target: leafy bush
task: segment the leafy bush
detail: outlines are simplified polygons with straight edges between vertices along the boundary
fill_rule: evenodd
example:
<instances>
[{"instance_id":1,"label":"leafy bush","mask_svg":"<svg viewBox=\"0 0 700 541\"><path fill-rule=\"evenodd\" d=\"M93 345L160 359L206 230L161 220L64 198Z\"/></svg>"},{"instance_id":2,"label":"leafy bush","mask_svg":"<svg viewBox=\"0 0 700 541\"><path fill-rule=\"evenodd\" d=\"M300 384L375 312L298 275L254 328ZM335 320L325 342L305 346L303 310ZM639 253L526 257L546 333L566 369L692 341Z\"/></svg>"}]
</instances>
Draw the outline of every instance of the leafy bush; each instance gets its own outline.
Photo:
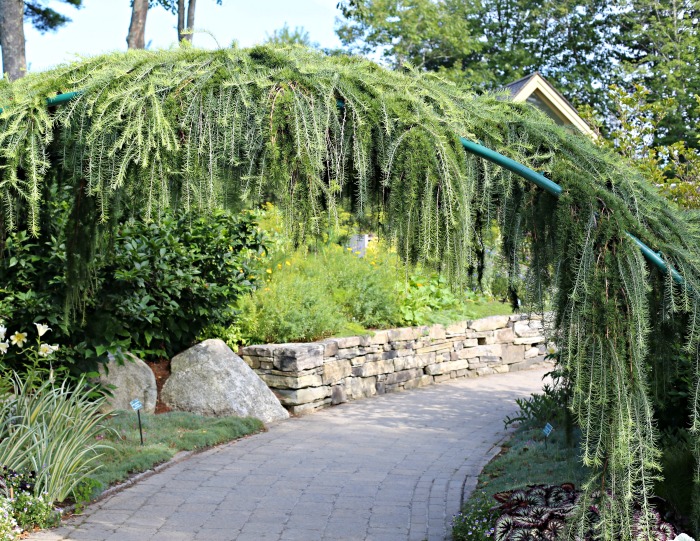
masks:
<instances>
[{"instance_id":1,"label":"leafy bush","mask_svg":"<svg viewBox=\"0 0 700 541\"><path fill-rule=\"evenodd\" d=\"M10 500L12 505L13 515L19 527L23 530L30 530L35 527L42 528L42 529L50 526L57 522L58 514L54 508L51 501L46 494L35 495L27 491L20 491Z\"/></svg>"},{"instance_id":2,"label":"leafy bush","mask_svg":"<svg viewBox=\"0 0 700 541\"><path fill-rule=\"evenodd\" d=\"M94 276L77 307L71 307L65 286L67 273L66 252L61 226L66 220L58 197L50 221L57 229L49 241L39 242L21 231L11 233L5 241L3 256L0 260L0 318L10 319L19 330L30 329L34 321L47 321L54 331L54 338L62 350L54 357L59 365L70 366L76 373L95 369L95 361L118 348L131 351L141 357L172 355L191 345L202 329L211 324L228 325L233 321L232 307L237 297L255 287L254 259L263 251L263 236L257 228L252 214L246 213L236 216L219 210L204 218L186 214L166 215L158 222L129 221L118 226L110 247L105 247L94 260ZM12 351L4 359L6 364L19 371L25 370L23 358Z\"/></svg>"},{"instance_id":3,"label":"leafy bush","mask_svg":"<svg viewBox=\"0 0 700 541\"><path fill-rule=\"evenodd\" d=\"M286 273L244 299L239 305L241 313L240 325L245 342L254 343L312 341L338 333L343 325L344 321L337 305L324 287L311 277Z\"/></svg>"},{"instance_id":4,"label":"leafy bush","mask_svg":"<svg viewBox=\"0 0 700 541\"><path fill-rule=\"evenodd\" d=\"M467 300L475 300L477 296L474 292L465 292L459 295L451 289L445 277L435 273L427 275L421 272L414 272L407 280L400 299L400 309L403 324L415 326L436 323L444 323L461 319L468 319L473 316L466 303Z\"/></svg>"},{"instance_id":5,"label":"leafy bush","mask_svg":"<svg viewBox=\"0 0 700 541\"><path fill-rule=\"evenodd\" d=\"M273 263L263 271L268 277L265 285L241 300L239 304L241 332L246 341L251 343L309 341L340 333L359 333L366 327L387 326L400 321L398 310L398 295L394 267L378 264L379 258L361 258L336 244L321 248L317 253L306 254L299 252Z\"/></svg>"},{"instance_id":6,"label":"leafy bush","mask_svg":"<svg viewBox=\"0 0 700 541\"><path fill-rule=\"evenodd\" d=\"M192 345L197 335L208 325L219 325L231 322L234 315L231 308L238 296L254 287L253 272L248 261L263 249L262 238L249 214L236 217L219 210L206 217L165 217L160 223L129 222L120 228L115 241L114 254L102 271L104 278L101 295L87 326L92 336L101 335L107 339L107 346L118 344L140 356L171 356Z\"/></svg>"},{"instance_id":7,"label":"leafy bush","mask_svg":"<svg viewBox=\"0 0 700 541\"><path fill-rule=\"evenodd\" d=\"M0 471L0 500L4 501L8 506L13 519L19 530L30 530L35 527L46 528L56 523L60 518L47 494L35 494L36 472L27 470L19 472L3 467ZM0 516L0 523L4 518ZM0 536L4 541L5 537Z\"/></svg>"}]
</instances>

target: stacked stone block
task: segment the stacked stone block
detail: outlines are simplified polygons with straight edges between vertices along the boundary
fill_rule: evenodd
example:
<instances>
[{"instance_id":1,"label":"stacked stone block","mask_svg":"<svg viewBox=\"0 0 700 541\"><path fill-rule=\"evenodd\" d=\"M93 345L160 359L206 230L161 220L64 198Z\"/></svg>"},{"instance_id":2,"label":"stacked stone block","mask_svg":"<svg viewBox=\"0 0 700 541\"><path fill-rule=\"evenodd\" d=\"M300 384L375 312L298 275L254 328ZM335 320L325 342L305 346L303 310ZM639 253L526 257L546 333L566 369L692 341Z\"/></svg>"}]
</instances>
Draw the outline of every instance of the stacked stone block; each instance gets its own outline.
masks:
<instances>
[{"instance_id":1,"label":"stacked stone block","mask_svg":"<svg viewBox=\"0 0 700 541\"><path fill-rule=\"evenodd\" d=\"M437 325L376 331L371 335L329 339L314 343L276 344L243 347L242 357L277 395L283 405L293 414L303 414L351 400L442 382L453 378L470 377L520 370L543 365L546 345L543 321L540 315L491 316L478 320L461 322L447 326Z\"/></svg>"}]
</instances>

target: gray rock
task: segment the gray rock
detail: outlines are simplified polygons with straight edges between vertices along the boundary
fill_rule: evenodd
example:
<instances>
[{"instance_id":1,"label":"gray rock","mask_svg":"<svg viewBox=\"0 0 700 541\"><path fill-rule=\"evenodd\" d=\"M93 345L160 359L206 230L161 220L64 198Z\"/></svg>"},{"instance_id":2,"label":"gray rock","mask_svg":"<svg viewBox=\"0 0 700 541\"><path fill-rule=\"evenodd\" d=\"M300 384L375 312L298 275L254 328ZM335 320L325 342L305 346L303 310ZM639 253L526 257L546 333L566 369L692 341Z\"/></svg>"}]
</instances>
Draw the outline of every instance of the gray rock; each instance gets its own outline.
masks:
<instances>
[{"instance_id":1,"label":"gray rock","mask_svg":"<svg viewBox=\"0 0 700 541\"><path fill-rule=\"evenodd\" d=\"M154 413L157 399L156 379L152 370L145 362L131 353L127 353L123 362L117 360L110 356L109 363L99 365L99 383L111 389L112 395L105 403L102 409L105 412L116 410L131 410L130 402L135 399L140 400L143 405L143 412L148 413Z\"/></svg>"},{"instance_id":2,"label":"gray rock","mask_svg":"<svg viewBox=\"0 0 700 541\"><path fill-rule=\"evenodd\" d=\"M504 315L496 315L472 321L470 325L471 329L478 332L490 331L506 327L510 319L510 316Z\"/></svg>"},{"instance_id":3,"label":"gray rock","mask_svg":"<svg viewBox=\"0 0 700 541\"><path fill-rule=\"evenodd\" d=\"M336 405L347 402L347 396L343 385L336 385L332 387L331 402L332 405Z\"/></svg>"},{"instance_id":4,"label":"gray rock","mask_svg":"<svg viewBox=\"0 0 700 541\"><path fill-rule=\"evenodd\" d=\"M266 423L287 419L289 415L272 392L252 369L222 341L217 339L209 339L177 355L171 361L171 375L164 385L161 398L165 404L173 410L188 411L203 415L220 416L234 415L255 417Z\"/></svg>"}]
</instances>

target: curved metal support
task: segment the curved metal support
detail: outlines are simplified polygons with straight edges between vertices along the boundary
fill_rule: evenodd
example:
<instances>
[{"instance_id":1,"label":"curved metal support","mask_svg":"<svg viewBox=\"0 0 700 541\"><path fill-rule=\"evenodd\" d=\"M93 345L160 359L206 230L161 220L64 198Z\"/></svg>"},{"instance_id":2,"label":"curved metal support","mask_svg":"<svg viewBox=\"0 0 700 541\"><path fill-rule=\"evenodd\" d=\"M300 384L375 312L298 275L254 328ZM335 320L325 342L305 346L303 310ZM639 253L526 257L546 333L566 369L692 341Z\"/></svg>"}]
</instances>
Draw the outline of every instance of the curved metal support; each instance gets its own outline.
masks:
<instances>
[{"instance_id":1,"label":"curved metal support","mask_svg":"<svg viewBox=\"0 0 700 541\"><path fill-rule=\"evenodd\" d=\"M47 106L54 106L63 104L73 99L78 97L83 94L83 91L73 91L75 92L70 92L58 95L54 97L46 99Z\"/></svg>"},{"instance_id":2,"label":"curved metal support","mask_svg":"<svg viewBox=\"0 0 700 541\"><path fill-rule=\"evenodd\" d=\"M549 193L557 197L561 194L562 190L561 186L543 176L543 175L532 170L522 164L488 148L480 144L471 141L461 136L460 141L465 149L491 162L501 166L522 177L529 180Z\"/></svg>"},{"instance_id":3,"label":"curved metal support","mask_svg":"<svg viewBox=\"0 0 700 541\"><path fill-rule=\"evenodd\" d=\"M466 150L485 159L503 167L534 183L556 197L560 196L562 192L562 188L557 184L529 168L499 153L460 136L460 141ZM682 286L685 282L684 279L674 268L669 266L658 254L636 237L626 231L627 236L638 246L648 261L655 265L665 273L670 273L674 281Z\"/></svg>"},{"instance_id":4,"label":"curved metal support","mask_svg":"<svg viewBox=\"0 0 700 541\"><path fill-rule=\"evenodd\" d=\"M64 93L53 97L46 99L46 106L52 106L61 105L83 94L83 91L75 91L73 92ZM5 108L0 108L0 113L2 113Z\"/></svg>"}]
</instances>

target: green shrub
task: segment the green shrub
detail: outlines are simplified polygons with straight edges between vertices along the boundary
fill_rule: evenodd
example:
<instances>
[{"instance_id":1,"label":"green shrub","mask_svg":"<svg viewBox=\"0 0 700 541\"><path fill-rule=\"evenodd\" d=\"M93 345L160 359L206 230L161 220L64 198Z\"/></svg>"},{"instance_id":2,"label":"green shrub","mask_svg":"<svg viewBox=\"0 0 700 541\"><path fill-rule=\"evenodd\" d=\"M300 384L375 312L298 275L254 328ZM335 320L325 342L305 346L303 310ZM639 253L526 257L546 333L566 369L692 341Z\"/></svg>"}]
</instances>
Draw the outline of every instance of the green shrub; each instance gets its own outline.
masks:
<instances>
[{"instance_id":1,"label":"green shrub","mask_svg":"<svg viewBox=\"0 0 700 541\"><path fill-rule=\"evenodd\" d=\"M107 345L119 344L139 356L171 356L192 345L196 337L206 326L230 323L234 315L231 308L238 296L254 287L253 272L248 261L263 250L262 238L249 214L236 217L218 210L207 217L166 217L159 223L130 222L122 226L115 241L114 255L103 269L104 279L100 301L95 307L87 327L93 336L99 333L107 339Z\"/></svg>"},{"instance_id":2,"label":"green shrub","mask_svg":"<svg viewBox=\"0 0 700 541\"><path fill-rule=\"evenodd\" d=\"M365 328L390 326L401 321L398 311L398 295L395 266L389 264L390 258L376 254L362 258L337 245L327 245L315 253L298 252L288 257L281 257L262 272L268 277L264 286L242 299L239 305L241 334L248 343L311 341L336 334L361 333Z\"/></svg>"},{"instance_id":3,"label":"green shrub","mask_svg":"<svg viewBox=\"0 0 700 541\"><path fill-rule=\"evenodd\" d=\"M311 277L295 273L281 273L278 277L242 300L239 306L241 314L240 324L245 341L249 343L258 343L311 341L336 334L342 328L344 321L336 304L323 284Z\"/></svg>"},{"instance_id":4,"label":"green shrub","mask_svg":"<svg viewBox=\"0 0 700 541\"><path fill-rule=\"evenodd\" d=\"M376 249L369 249L365 257L360 257L339 246L328 246L314 258L308 260L310 274L315 273L321 280L326 279L326 287L348 320L368 328L384 327L401 323L401 318L398 308L399 300L399 292L397 286L397 259Z\"/></svg>"},{"instance_id":5,"label":"green shrub","mask_svg":"<svg viewBox=\"0 0 700 541\"><path fill-rule=\"evenodd\" d=\"M52 525L58 520L57 512L55 511L51 501L46 494L40 494L36 495L26 491L21 491L14 494L14 498L11 503L14 517L19 527L24 530L30 530L35 527L43 529Z\"/></svg>"},{"instance_id":6,"label":"green shrub","mask_svg":"<svg viewBox=\"0 0 700 541\"><path fill-rule=\"evenodd\" d=\"M232 308L238 296L255 288L255 260L263 250L263 236L257 228L252 213L235 216L219 210L203 218L186 214L166 215L158 222L129 221L118 226L110 247L105 247L95 259L94 275L84 296L72 312L65 285L67 273L66 248L60 226L65 220L58 195L50 222L57 228L50 241L39 242L21 231L11 233L5 241L0 267L0 319L10 320L17 329L24 331L32 327L34 321L46 321L54 331L53 339L62 347L54 358L54 365L68 366L78 373L95 369L95 360L106 357L106 351L129 350L143 358L172 355L190 346L207 325L228 325L235 319ZM5 364L18 371L26 370L23 358L11 350L4 358Z\"/></svg>"}]
</instances>

